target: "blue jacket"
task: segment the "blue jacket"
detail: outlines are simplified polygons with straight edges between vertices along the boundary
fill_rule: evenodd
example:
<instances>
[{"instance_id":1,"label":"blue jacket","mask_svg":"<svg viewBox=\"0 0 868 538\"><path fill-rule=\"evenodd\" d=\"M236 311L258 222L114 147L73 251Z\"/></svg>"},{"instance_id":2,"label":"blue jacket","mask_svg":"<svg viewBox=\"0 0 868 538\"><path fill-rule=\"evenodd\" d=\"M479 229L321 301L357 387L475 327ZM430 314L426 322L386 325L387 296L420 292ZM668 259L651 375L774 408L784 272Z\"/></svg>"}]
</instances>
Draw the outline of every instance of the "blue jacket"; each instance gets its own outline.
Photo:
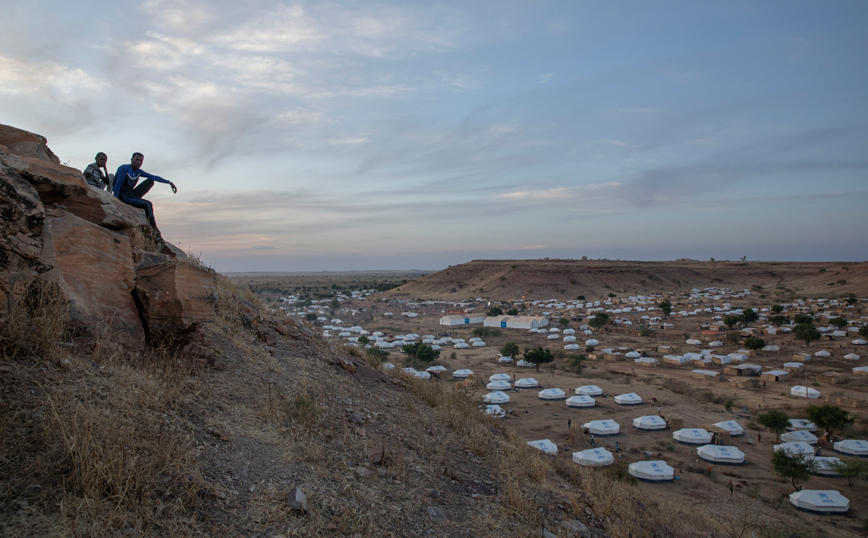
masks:
<instances>
[{"instance_id":1,"label":"blue jacket","mask_svg":"<svg viewBox=\"0 0 868 538\"><path fill-rule=\"evenodd\" d=\"M153 180L159 182L169 184L170 181L158 176L148 173L141 169L134 171L130 164L123 164L117 170L114 181L113 196L120 197L121 190L127 191L131 191L136 185L141 177Z\"/></svg>"}]
</instances>

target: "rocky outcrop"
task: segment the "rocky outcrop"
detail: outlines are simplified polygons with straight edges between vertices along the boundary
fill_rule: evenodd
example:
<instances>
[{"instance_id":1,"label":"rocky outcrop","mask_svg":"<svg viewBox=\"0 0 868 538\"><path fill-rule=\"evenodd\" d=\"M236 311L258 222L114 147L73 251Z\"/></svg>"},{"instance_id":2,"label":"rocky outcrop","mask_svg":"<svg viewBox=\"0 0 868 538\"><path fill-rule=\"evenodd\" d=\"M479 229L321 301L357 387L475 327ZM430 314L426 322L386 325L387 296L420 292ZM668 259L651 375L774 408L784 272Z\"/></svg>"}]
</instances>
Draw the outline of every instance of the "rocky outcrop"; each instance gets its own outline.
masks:
<instances>
[{"instance_id":1,"label":"rocky outcrop","mask_svg":"<svg viewBox=\"0 0 868 538\"><path fill-rule=\"evenodd\" d=\"M70 328L78 338L96 338L109 334L113 340L134 347L143 345L146 338L177 339L188 335L201 324L214 318L217 295L214 273L190 264L185 254L170 244L157 244L143 211L124 204L107 192L90 187L83 179L81 171L62 165L56 155L48 148L45 137L0 124L0 324L19 302L31 282L40 274L57 282L69 301Z\"/></svg>"}]
</instances>

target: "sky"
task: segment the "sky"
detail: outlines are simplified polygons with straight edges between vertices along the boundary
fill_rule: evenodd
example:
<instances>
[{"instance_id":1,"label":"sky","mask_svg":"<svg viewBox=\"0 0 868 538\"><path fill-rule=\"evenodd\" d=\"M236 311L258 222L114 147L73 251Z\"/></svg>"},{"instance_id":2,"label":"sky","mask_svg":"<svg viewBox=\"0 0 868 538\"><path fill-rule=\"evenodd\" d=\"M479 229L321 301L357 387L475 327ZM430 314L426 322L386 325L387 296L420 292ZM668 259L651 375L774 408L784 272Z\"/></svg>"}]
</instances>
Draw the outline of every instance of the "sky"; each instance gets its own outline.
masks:
<instances>
[{"instance_id":1,"label":"sky","mask_svg":"<svg viewBox=\"0 0 868 538\"><path fill-rule=\"evenodd\" d=\"M149 194L164 237L220 271L434 270L476 259L598 258L639 260L734 259L781 261L865 261L868 251L868 1L635 1L527 0L424 1L92 0L0 0L0 122L41 134L64 163L83 170L100 150L108 154L110 171L129 162L132 151L145 153L144 170L175 182L178 194L158 182Z\"/></svg>"}]
</instances>

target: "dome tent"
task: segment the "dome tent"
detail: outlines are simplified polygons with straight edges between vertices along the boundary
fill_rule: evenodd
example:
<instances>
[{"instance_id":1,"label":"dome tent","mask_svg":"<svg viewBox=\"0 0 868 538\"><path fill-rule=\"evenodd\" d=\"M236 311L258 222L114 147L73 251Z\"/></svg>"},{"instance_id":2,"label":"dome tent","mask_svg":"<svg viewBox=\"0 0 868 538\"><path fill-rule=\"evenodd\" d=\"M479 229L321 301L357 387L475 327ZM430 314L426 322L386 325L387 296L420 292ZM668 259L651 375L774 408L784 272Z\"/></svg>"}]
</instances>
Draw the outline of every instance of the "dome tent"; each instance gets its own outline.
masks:
<instances>
[{"instance_id":1,"label":"dome tent","mask_svg":"<svg viewBox=\"0 0 868 538\"><path fill-rule=\"evenodd\" d=\"M835 452L852 456L863 457L868 457L868 441L848 439L835 442L833 445L833 449Z\"/></svg>"},{"instance_id":2,"label":"dome tent","mask_svg":"<svg viewBox=\"0 0 868 538\"><path fill-rule=\"evenodd\" d=\"M731 465L740 465L745 463L745 454L735 446L727 446L713 445L709 444L697 448L697 454L699 458L705 461L718 464Z\"/></svg>"},{"instance_id":3,"label":"dome tent","mask_svg":"<svg viewBox=\"0 0 868 538\"><path fill-rule=\"evenodd\" d=\"M798 509L811 512L827 514L832 513L846 513L849 509L849 500L836 490L802 490L789 495L790 503Z\"/></svg>"},{"instance_id":4,"label":"dome tent","mask_svg":"<svg viewBox=\"0 0 868 538\"><path fill-rule=\"evenodd\" d=\"M573 453L573 460L574 462L584 466L607 466L614 463L614 458L611 452L603 448L595 448Z\"/></svg>"},{"instance_id":5,"label":"dome tent","mask_svg":"<svg viewBox=\"0 0 868 538\"><path fill-rule=\"evenodd\" d=\"M548 439L541 439L543 440L528 441L527 445L540 450L548 454L556 455L558 453L558 449L557 445Z\"/></svg>"},{"instance_id":6,"label":"dome tent","mask_svg":"<svg viewBox=\"0 0 868 538\"><path fill-rule=\"evenodd\" d=\"M705 429L697 428L685 428L673 432L673 439L683 444L700 445L710 444L712 440L712 434Z\"/></svg>"},{"instance_id":7,"label":"dome tent","mask_svg":"<svg viewBox=\"0 0 868 538\"><path fill-rule=\"evenodd\" d=\"M591 434L598 436L614 436L620 434L620 427L618 423L610 419L605 420L593 420L582 425L583 429L586 429Z\"/></svg>"},{"instance_id":8,"label":"dome tent","mask_svg":"<svg viewBox=\"0 0 868 538\"><path fill-rule=\"evenodd\" d=\"M628 469L629 474L642 481L655 482L672 481L674 478L674 469L662 460L654 461L641 461L629 464Z\"/></svg>"},{"instance_id":9,"label":"dome tent","mask_svg":"<svg viewBox=\"0 0 868 538\"><path fill-rule=\"evenodd\" d=\"M566 399L566 405L569 407L593 407L596 405L596 401L592 397L583 395L576 395Z\"/></svg>"},{"instance_id":10,"label":"dome tent","mask_svg":"<svg viewBox=\"0 0 868 538\"><path fill-rule=\"evenodd\" d=\"M633 428L644 431L649 431L666 430L667 425L664 419L657 415L648 415L633 419Z\"/></svg>"}]
</instances>

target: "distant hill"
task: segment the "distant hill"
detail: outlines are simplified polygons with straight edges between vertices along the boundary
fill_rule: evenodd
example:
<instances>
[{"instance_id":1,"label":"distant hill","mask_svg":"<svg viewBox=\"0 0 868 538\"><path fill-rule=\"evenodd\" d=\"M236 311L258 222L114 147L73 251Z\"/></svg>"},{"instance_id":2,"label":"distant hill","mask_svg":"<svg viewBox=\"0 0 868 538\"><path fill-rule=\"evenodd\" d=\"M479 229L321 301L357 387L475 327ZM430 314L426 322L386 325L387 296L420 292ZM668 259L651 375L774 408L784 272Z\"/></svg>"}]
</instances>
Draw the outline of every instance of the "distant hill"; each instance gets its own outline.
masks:
<instances>
[{"instance_id":1,"label":"distant hill","mask_svg":"<svg viewBox=\"0 0 868 538\"><path fill-rule=\"evenodd\" d=\"M868 262L705 262L685 260L663 262L543 259L539 260L477 260L451 267L415 280L382 295L394 299L459 300L480 297L496 300L539 299L574 299L582 294L588 299L600 299L611 293L618 295L653 294L688 290L692 288L719 287L734 289L752 289L757 293L781 301L801 297L829 297L846 296L853 293L860 297L868 296Z\"/></svg>"}]
</instances>

